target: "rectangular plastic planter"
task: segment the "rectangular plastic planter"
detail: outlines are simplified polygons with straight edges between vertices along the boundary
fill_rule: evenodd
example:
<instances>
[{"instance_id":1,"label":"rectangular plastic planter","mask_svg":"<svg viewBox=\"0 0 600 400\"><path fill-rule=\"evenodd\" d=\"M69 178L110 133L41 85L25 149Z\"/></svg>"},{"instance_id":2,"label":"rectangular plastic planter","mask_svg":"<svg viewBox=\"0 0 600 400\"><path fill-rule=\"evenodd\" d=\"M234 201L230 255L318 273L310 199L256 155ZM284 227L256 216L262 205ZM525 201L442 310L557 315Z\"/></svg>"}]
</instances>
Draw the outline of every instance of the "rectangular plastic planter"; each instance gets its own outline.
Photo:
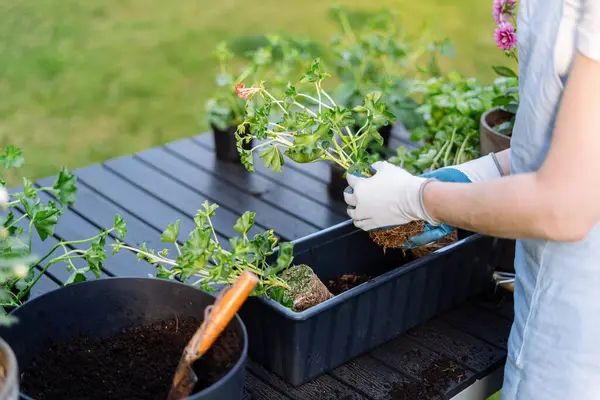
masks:
<instances>
[{"instance_id":1,"label":"rectangular plastic planter","mask_svg":"<svg viewBox=\"0 0 600 400\"><path fill-rule=\"evenodd\" d=\"M303 312L294 312L267 298L249 298L240 313L249 333L249 357L294 386L304 383L380 345L413 327L456 306L492 285L491 254L498 240L475 233L429 255L404 264L407 259L401 250L384 250L371 241L367 233L357 229L348 221L295 241L294 264L308 264L324 282L347 273L375 275L384 274Z\"/></svg>"}]
</instances>

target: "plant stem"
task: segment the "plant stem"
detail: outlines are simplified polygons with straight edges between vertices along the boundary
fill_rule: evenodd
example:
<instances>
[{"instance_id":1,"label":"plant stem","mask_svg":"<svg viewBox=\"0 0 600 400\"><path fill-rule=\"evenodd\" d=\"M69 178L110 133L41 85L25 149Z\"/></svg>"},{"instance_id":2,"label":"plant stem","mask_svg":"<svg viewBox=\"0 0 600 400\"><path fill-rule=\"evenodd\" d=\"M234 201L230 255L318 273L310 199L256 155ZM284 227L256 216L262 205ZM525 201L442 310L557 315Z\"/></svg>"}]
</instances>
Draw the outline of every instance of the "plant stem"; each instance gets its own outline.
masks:
<instances>
[{"instance_id":1,"label":"plant stem","mask_svg":"<svg viewBox=\"0 0 600 400\"><path fill-rule=\"evenodd\" d=\"M138 253L145 256L150 259L155 260L152 262L157 262L175 266L179 265L174 261L163 257L140 250L136 248L121 244L113 244L110 246L114 247L118 246L119 248L123 248L131 251L135 253Z\"/></svg>"},{"instance_id":2,"label":"plant stem","mask_svg":"<svg viewBox=\"0 0 600 400\"><path fill-rule=\"evenodd\" d=\"M333 107L337 107L337 105L335 102L329 95L326 91L322 89L320 81L319 80L318 85L320 89L322 94L329 100Z\"/></svg>"},{"instance_id":3,"label":"plant stem","mask_svg":"<svg viewBox=\"0 0 600 400\"><path fill-rule=\"evenodd\" d=\"M7 229L12 227L27 217L27 214L26 214L24 215L23 215L14 221L8 226L5 228Z\"/></svg>"},{"instance_id":4,"label":"plant stem","mask_svg":"<svg viewBox=\"0 0 600 400\"><path fill-rule=\"evenodd\" d=\"M296 101L295 100L293 104L303 109L313 116L313 117L317 117L318 115L308 108L300 103Z\"/></svg>"},{"instance_id":5,"label":"plant stem","mask_svg":"<svg viewBox=\"0 0 600 400\"><path fill-rule=\"evenodd\" d=\"M179 246L176 240L174 243L176 249L179 256L181 256L181 251Z\"/></svg>"},{"instance_id":6,"label":"plant stem","mask_svg":"<svg viewBox=\"0 0 600 400\"><path fill-rule=\"evenodd\" d=\"M452 148L456 130L456 127L452 132L449 143L450 143L448 147L444 156L443 162L443 166L446 167L447 165L449 155Z\"/></svg>"},{"instance_id":7,"label":"plant stem","mask_svg":"<svg viewBox=\"0 0 600 400\"><path fill-rule=\"evenodd\" d=\"M278 100L273 97L267 90L263 89L262 92L263 93L279 106L283 112L287 115L288 113Z\"/></svg>"},{"instance_id":8,"label":"plant stem","mask_svg":"<svg viewBox=\"0 0 600 400\"><path fill-rule=\"evenodd\" d=\"M321 112L321 107L324 107L328 109L332 109L332 107L324 103L319 99L317 99L309 95L303 94L304 93L299 93L298 96L309 99L310 100L318 104L319 106L319 112ZM321 94L319 91L319 98Z\"/></svg>"},{"instance_id":9,"label":"plant stem","mask_svg":"<svg viewBox=\"0 0 600 400\"><path fill-rule=\"evenodd\" d=\"M31 220L28 227L28 247L30 255L32 251L32 245L33 229L32 231L33 224L33 220Z\"/></svg>"}]
</instances>

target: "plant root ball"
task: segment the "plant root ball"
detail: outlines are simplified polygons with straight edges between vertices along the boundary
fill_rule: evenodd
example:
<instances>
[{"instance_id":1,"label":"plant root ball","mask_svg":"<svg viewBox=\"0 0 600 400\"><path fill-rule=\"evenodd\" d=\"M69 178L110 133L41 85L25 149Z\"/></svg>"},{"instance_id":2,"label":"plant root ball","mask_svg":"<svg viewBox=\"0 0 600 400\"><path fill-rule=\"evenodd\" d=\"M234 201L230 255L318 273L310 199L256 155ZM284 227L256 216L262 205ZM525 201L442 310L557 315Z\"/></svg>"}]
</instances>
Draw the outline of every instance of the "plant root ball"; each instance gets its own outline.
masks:
<instances>
[{"instance_id":1,"label":"plant root ball","mask_svg":"<svg viewBox=\"0 0 600 400\"><path fill-rule=\"evenodd\" d=\"M303 311L327 300L333 297L327 288L310 267L306 265L295 265L282 272L280 275L281 279L289 285L290 289L287 294L293 301L293 308L297 311Z\"/></svg>"},{"instance_id":2,"label":"plant root ball","mask_svg":"<svg viewBox=\"0 0 600 400\"><path fill-rule=\"evenodd\" d=\"M407 241L410 236L415 236L425 231L425 225L424 221L414 221L404 225L398 226L388 229L383 229L369 232L371 239L377 244L385 249L390 248L392 249L399 248Z\"/></svg>"},{"instance_id":3,"label":"plant root ball","mask_svg":"<svg viewBox=\"0 0 600 400\"><path fill-rule=\"evenodd\" d=\"M458 241L458 235L455 229L453 232L438 241L428 245L414 248L411 251L415 257L419 258L427 255L435 251L451 244Z\"/></svg>"}]
</instances>

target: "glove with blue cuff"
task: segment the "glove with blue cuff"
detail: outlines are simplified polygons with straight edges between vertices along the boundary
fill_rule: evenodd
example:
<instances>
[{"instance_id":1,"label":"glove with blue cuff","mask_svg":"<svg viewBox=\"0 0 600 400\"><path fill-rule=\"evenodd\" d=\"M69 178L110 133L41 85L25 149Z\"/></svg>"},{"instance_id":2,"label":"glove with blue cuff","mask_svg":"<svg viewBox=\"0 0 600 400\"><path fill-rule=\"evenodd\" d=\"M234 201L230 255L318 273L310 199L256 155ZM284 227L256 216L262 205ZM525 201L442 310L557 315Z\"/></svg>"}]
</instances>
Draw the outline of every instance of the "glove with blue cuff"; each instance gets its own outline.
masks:
<instances>
[{"instance_id":1,"label":"glove with blue cuff","mask_svg":"<svg viewBox=\"0 0 600 400\"><path fill-rule=\"evenodd\" d=\"M452 232L454 228L436 221L429 215L424 207L422 193L426 184L433 180L462 183L481 182L502 176L502 171L495 155L491 154L456 166L442 168L419 176L414 176L403 169L387 162L377 162L372 165L374 175L368 178L347 174L347 179L349 186L344 192L345 201L348 205L348 214L354 221L355 226L366 231L385 229L419 220L425 221L426 228L423 233L409 238L409 241L402 247L409 248L421 246L435 242Z\"/></svg>"}]
</instances>

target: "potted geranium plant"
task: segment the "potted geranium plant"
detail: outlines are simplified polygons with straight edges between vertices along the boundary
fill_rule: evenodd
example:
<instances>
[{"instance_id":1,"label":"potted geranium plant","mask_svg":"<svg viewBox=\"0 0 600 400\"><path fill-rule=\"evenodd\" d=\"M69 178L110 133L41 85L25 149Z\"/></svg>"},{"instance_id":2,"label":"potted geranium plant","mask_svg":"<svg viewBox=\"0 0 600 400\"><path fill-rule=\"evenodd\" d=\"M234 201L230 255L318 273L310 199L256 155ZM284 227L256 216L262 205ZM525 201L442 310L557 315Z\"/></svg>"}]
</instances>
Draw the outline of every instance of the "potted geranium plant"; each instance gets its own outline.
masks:
<instances>
[{"instance_id":1,"label":"potted geranium plant","mask_svg":"<svg viewBox=\"0 0 600 400\"><path fill-rule=\"evenodd\" d=\"M235 132L238 126L243 120L245 109L245 103L237 96L237 90L243 87L242 82L250 77L257 82L268 79L277 85L285 87L287 75L298 69L303 69L311 59L307 55L308 47L276 35L267 35L268 44L247 53L248 59L243 61L243 66L236 76L234 72L234 55L225 43L218 44L215 54L219 62L220 68L216 79L217 89L213 97L207 101L206 109L209 124L213 132L217 159L229 161L239 161L239 154L236 149ZM244 145L249 149L252 143L247 141Z\"/></svg>"},{"instance_id":2,"label":"potted geranium plant","mask_svg":"<svg viewBox=\"0 0 600 400\"><path fill-rule=\"evenodd\" d=\"M503 66L493 66L494 71L501 77L497 83L499 85L504 85L504 91L495 98L493 103L494 107L488 110L481 116L480 125L480 154L483 155L504 150L510 147L510 140L515 117L519 102L518 81L518 75L510 68ZM517 34L515 25L516 0L494 0L493 7L493 16L497 26L494 35L497 46L511 59L518 63L517 46Z\"/></svg>"}]
</instances>

